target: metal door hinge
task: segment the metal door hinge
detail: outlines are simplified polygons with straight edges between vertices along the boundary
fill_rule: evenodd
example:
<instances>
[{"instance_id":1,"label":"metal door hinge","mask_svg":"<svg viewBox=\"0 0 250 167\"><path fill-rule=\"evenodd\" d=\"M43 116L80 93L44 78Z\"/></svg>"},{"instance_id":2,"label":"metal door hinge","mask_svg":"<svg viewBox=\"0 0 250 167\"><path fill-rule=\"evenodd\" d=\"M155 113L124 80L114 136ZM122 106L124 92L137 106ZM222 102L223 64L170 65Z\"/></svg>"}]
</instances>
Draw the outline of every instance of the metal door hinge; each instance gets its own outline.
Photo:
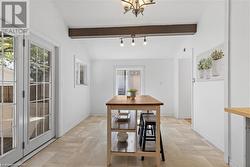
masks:
<instances>
[{"instance_id":1,"label":"metal door hinge","mask_svg":"<svg viewBox=\"0 0 250 167\"><path fill-rule=\"evenodd\" d=\"M22 93L22 97L25 98L25 91L23 89Z\"/></svg>"},{"instance_id":2,"label":"metal door hinge","mask_svg":"<svg viewBox=\"0 0 250 167\"><path fill-rule=\"evenodd\" d=\"M23 39L23 47L25 47L25 39Z\"/></svg>"},{"instance_id":3,"label":"metal door hinge","mask_svg":"<svg viewBox=\"0 0 250 167\"><path fill-rule=\"evenodd\" d=\"M230 166L231 161L231 157L229 156L228 155L228 160L227 164Z\"/></svg>"},{"instance_id":4,"label":"metal door hinge","mask_svg":"<svg viewBox=\"0 0 250 167\"><path fill-rule=\"evenodd\" d=\"M25 142L22 142L22 149L25 149Z\"/></svg>"}]
</instances>

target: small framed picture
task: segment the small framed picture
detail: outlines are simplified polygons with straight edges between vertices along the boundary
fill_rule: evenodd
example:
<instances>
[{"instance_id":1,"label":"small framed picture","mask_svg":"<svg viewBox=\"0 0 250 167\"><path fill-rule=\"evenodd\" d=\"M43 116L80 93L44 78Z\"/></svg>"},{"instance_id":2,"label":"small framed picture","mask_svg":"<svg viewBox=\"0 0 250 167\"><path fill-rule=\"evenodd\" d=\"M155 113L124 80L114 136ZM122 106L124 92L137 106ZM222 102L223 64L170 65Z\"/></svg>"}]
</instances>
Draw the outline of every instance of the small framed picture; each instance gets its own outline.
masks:
<instances>
[{"instance_id":1,"label":"small framed picture","mask_svg":"<svg viewBox=\"0 0 250 167\"><path fill-rule=\"evenodd\" d=\"M87 85L87 64L85 64L80 60L75 58L75 65L74 63L75 69L75 86L78 85Z\"/></svg>"}]
</instances>

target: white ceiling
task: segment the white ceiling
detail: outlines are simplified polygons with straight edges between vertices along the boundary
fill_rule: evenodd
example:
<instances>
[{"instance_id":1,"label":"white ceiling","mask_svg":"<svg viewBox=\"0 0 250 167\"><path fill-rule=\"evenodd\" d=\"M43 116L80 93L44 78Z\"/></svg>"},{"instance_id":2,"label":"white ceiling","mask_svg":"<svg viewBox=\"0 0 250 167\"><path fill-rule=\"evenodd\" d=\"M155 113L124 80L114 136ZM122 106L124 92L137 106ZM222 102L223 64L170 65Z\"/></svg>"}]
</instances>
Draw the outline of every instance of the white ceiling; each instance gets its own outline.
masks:
<instances>
[{"instance_id":1,"label":"white ceiling","mask_svg":"<svg viewBox=\"0 0 250 167\"><path fill-rule=\"evenodd\" d=\"M164 24L183 24L198 23L202 15L203 11L213 3L224 1L225 0L155 0L156 4L148 6L145 10L144 16L135 17L131 12L123 15L123 9L120 0L52 0L64 19L65 23L68 27L92 27L115 26L145 25ZM143 39L136 39L136 47L131 47L131 39L125 39L125 47L120 47L120 38L110 39L84 39L80 40L83 44L88 49L89 53L93 59L121 59L166 58L176 56L176 54L181 48L182 44L186 37L150 37L147 46L142 46Z\"/></svg>"},{"instance_id":2,"label":"white ceiling","mask_svg":"<svg viewBox=\"0 0 250 167\"><path fill-rule=\"evenodd\" d=\"M206 8L207 4L216 1L221 1L219 0L155 0L156 4L146 7L144 14L144 16L140 16L137 18L130 12L124 15L122 5L120 0L53 0L56 6L61 13L64 19L66 24L70 27L86 27L109 26L137 25L167 24L188 23L197 23L204 8Z\"/></svg>"}]
</instances>

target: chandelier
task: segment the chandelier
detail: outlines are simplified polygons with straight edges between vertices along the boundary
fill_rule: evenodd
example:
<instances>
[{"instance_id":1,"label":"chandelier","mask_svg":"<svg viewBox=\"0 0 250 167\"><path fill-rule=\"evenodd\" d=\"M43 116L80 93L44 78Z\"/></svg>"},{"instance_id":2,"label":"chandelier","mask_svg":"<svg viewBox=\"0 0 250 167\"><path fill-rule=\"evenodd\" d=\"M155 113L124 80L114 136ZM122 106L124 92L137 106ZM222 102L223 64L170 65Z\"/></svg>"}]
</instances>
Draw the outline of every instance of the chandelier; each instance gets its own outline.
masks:
<instances>
[{"instance_id":1,"label":"chandelier","mask_svg":"<svg viewBox=\"0 0 250 167\"><path fill-rule=\"evenodd\" d=\"M154 0L121 0L125 11L124 13L126 13L131 10L132 10L132 13L135 14L136 17L140 14L144 15L143 14L145 6L153 4L155 4Z\"/></svg>"}]
</instances>

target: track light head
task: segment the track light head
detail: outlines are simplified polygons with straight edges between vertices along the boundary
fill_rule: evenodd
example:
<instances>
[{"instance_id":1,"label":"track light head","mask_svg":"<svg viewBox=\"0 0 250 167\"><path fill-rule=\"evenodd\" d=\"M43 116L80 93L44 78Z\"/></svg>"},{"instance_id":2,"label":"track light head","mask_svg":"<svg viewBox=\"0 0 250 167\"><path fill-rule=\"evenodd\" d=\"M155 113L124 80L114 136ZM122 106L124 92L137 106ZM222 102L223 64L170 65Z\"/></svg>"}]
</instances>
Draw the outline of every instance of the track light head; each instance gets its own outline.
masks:
<instances>
[{"instance_id":1,"label":"track light head","mask_svg":"<svg viewBox=\"0 0 250 167\"><path fill-rule=\"evenodd\" d=\"M135 41L134 37L132 37L132 41L131 45L134 46L135 46Z\"/></svg>"},{"instance_id":2,"label":"track light head","mask_svg":"<svg viewBox=\"0 0 250 167\"><path fill-rule=\"evenodd\" d=\"M124 45L123 38L121 38L120 46L123 47L124 47Z\"/></svg>"},{"instance_id":3,"label":"track light head","mask_svg":"<svg viewBox=\"0 0 250 167\"><path fill-rule=\"evenodd\" d=\"M147 45L147 40L145 35L143 44L146 45Z\"/></svg>"}]
</instances>

